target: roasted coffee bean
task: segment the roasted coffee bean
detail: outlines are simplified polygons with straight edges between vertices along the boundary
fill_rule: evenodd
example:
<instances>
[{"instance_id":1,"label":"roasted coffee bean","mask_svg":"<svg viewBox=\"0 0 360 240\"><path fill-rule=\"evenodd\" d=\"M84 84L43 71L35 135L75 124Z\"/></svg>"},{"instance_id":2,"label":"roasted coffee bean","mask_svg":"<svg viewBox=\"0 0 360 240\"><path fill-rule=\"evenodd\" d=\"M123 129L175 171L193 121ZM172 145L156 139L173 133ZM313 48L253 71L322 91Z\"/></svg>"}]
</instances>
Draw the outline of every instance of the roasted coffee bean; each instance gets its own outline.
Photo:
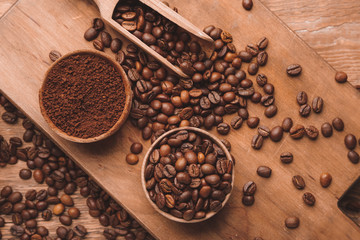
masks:
<instances>
[{"instance_id":1,"label":"roasted coffee bean","mask_svg":"<svg viewBox=\"0 0 360 240\"><path fill-rule=\"evenodd\" d=\"M99 33L95 28L92 27L90 28L84 33L84 37L87 41L91 41L97 38L97 37Z\"/></svg>"},{"instance_id":2,"label":"roasted coffee bean","mask_svg":"<svg viewBox=\"0 0 360 240\"><path fill-rule=\"evenodd\" d=\"M256 58L258 64L261 66L267 65L266 64L268 59L268 55L266 51L262 51L258 53L257 58L257 60Z\"/></svg>"},{"instance_id":3,"label":"roasted coffee bean","mask_svg":"<svg viewBox=\"0 0 360 240\"><path fill-rule=\"evenodd\" d=\"M251 144L252 148L253 148L257 150L261 148L263 144L263 137L260 135L254 135L254 138L253 136Z\"/></svg>"},{"instance_id":4,"label":"roasted coffee bean","mask_svg":"<svg viewBox=\"0 0 360 240\"><path fill-rule=\"evenodd\" d=\"M126 155L126 162L131 165L133 165L137 164L139 160L138 156L132 153L130 153Z\"/></svg>"},{"instance_id":5,"label":"roasted coffee bean","mask_svg":"<svg viewBox=\"0 0 360 240\"><path fill-rule=\"evenodd\" d=\"M266 108L264 112L264 115L269 118L270 118L274 117L277 113L278 109L277 109L276 105L271 105L267 107Z\"/></svg>"},{"instance_id":6,"label":"roasted coffee bean","mask_svg":"<svg viewBox=\"0 0 360 240\"><path fill-rule=\"evenodd\" d=\"M301 139L305 134L305 127L303 125L297 124L295 126L291 127L290 132L289 130L290 136L294 139Z\"/></svg>"},{"instance_id":7,"label":"roasted coffee bean","mask_svg":"<svg viewBox=\"0 0 360 240\"><path fill-rule=\"evenodd\" d=\"M246 10L250 11L252 8L253 4L252 0L243 0L242 3L243 8Z\"/></svg>"},{"instance_id":8,"label":"roasted coffee bean","mask_svg":"<svg viewBox=\"0 0 360 240\"><path fill-rule=\"evenodd\" d=\"M248 65L248 70L247 70L250 75L255 75L258 71L259 67L258 63L253 62Z\"/></svg>"},{"instance_id":9,"label":"roasted coffee bean","mask_svg":"<svg viewBox=\"0 0 360 240\"><path fill-rule=\"evenodd\" d=\"M246 206L250 206L254 204L255 200L255 199L253 195L248 196L246 195L242 197L242 203Z\"/></svg>"},{"instance_id":10,"label":"roasted coffee bean","mask_svg":"<svg viewBox=\"0 0 360 240\"><path fill-rule=\"evenodd\" d=\"M294 177L293 175L292 181L295 187L300 190L305 188L305 182L303 178L299 175L295 175Z\"/></svg>"},{"instance_id":11,"label":"roasted coffee bean","mask_svg":"<svg viewBox=\"0 0 360 240\"><path fill-rule=\"evenodd\" d=\"M336 72L335 76L335 80L339 83L344 83L346 82L348 77L346 73L341 71L337 72Z\"/></svg>"},{"instance_id":12,"label":"roasted coffee bean","mask_svg":"<svg viewBox=\"0 0 360 240\"><path fill-rule=\"evenodd\" d=\"M247 119L247 125L251 128L253 128L257 127L260 121L261 120L257 117L251 117Z\"/></svg>"},{"instance_id":13,"label":"roasted coffee bean","mask_svg":"<svg viewBox=\"0 0 360 240\"><path fill-rule=\"evenodd\" d=\"M288 228L293 229L298 227L300 223L300 221L298 217L292 216L291 217L287 217L285 220L285 226Z\"/></svg>"},{"instance_id":14,"label":"roasted coffee bean","mask_svg":"<svg viewBox=\"0 0 360 240\"><path fill-rule=\"evenodd\" d=\"M247 110L244 108L240 108L238 111L238 115L244 120L248 119L249 115Z\"/></svg>"},{"instance_id":15,"label":"roasted coffee bean","mask_svg":"<svg viewBox=\"0 0 360 240\"><path fill-rule=\"evenodd\" d=\"M273 104L275 100L274 96L272 95L264 95L263 97L262 95L261 101L260 101L262 105L265 105L263 106L267 107Z\"/></svg>"},{"instance_id":16,"label":"roasted coffee bean","mask_svg":"<svg viewBox=\"0 0 360 240\"><path fill-rule=\"evenodd\" d=\"M327 138L332 136L333 132L332 125L331 127L330 123L326 122L322 124L321 129L322 135Z\"/></svg>"},{"instance_id":17,"label":"roasted coffee bean","mask_svg":"<svg viewBox=\"0 0 360 240\"><path fill-rule=\"evenodd\" d=\"M230 126L226 123L220 123L217 127L217 132L222 135L226 135L228 134L230 130Z\"/></svg>"},{"instance_id":18,"label":"roasted coffee bean","mask_svg":"<svg viewBox=\"0 0 360 240\"><path fill-rule=\"evenodd\" d=\"M343 120L337 117L335 118L334 118L332 122L332 126L333 126L335 130L339 131L343 131L344 127L344 123Z\"/></svg>"},{"instance_id":19,"label":"roasted coffee bean","mask_svg":"<svg viewBox=\"0 0 360 240\"><path fill-rule=\"evenodd\" d=\"M303 106L302 104L299 110L299 114L303 117L306 117L310 115L311 111L311 108L309 104L304 104Z\"/></svg>"},{"instance_id":20,"label":"roasted coffee bean","mask_svg":"<svg viewBox=\"0 0 360 240\"><path fill-rule=\"evenodd\" d=\"M93 43L93 45L96 50L103 51L104 50L104 46L102 42L100 41L102 40L94 40Z\"/></svg>"},{"instance_id":21,"label":"roasted coffee bean","mask_svg":"<svg viewBox=\"0 0 360 240\"><path fill-rule=\"evenodd\" d=\"M310 206L313 206L315 204L316 200L314 195L309 192L306 192L304 193L302 198L303 198L304 203Z\"/></svg>"},{"instance_id":22,"label":"roasted coffee bean","mask_svg":"<svg viewBox=\"0 0 360 240\"><path fill-rule=\"evenodd\" d=\"M12 222L16 225L20 225L24 222L23 221L22 217L20 213L16 213L12 215Z\"/></svg>"},{"instance_id":23,"label":"roasted coffee bean","mask_svg":"<svg viewBox=\"0 0 360 240\"><path fill-rule=\"evenodd\" d=\"M318 137L319 133L319 131L316 127L312 126L309 126L305 128L306 135L311 139L314 140Z\"/></svg>"},{"instance_id":24,"label":"roasted coffee bean","mask_svg":"<svg viewBox=\"0 0 360 240\"><path fill-rule=\"evenodd\" d=\"M305 104L307 104L308 98L307 93L303 91L299 92L296 98L298 104L301 106Z\"/></svg>"},{"instance_id":25,"label":"roasted coffee bean","mask_svg":"<svg viewBox=\"0 0 360 240\"><path fill-rule=\"evenodd\" d=\"M77 219L80 215L80 211L79 209L75 207L72 207L68 209L68 215L73 219Z\"/></svg>"},{"instance_id":26,"label":"roasted coffee bean","mask_svg":"<svg viewBox=\"0 0 360 240\"><path fill-rule=\"evenodd\" d=\"M72 218L67 215L61 215L59 218L59 219L61 223L62 224L66 226L70 226L72 223Z\"/></svg>"},{"instance_id":27,"label":"roasted coffee bean","mask_svg":"<svg viewBox=\"0 0 360 240\"><path fill-rule=\"evenodd\" d=\"M283 136L283 129L279 126L277 126L272 129L271 128L270 135L270 139L275 142L277 142L281 140Z\"/></svg>"},{"instance_id":28,"label":"roasted coffee bean","mask_svg":"<svg viewBox=\"0 0 360 240\"><path fill-rule=\"evenodd\" d=\"M2 114L2 118L6 123L11 124L17 123L16 122L18 118L17 115L11 112L5 112Z\"/></svg>"},{"instance_id":29,"label":"roasted coffee bean","mask_svg":"<svg viewBox=\"0 0 360 240\"><path fill-rule=\"evenodd\" d=\"M352 150L356 147L357 143L356 137L352 134L347 134L344 139L345 146L350 150Z\"/></svg>"},{"instance_id":30,"label":"roasted coffee bean","mask_svg":"<svg viewBox=\"0 0 360 240\"><path fill-rule=\"evenodd\" d=\"M285 132L289 132L292 126L293 126L293 122L291 118L287 117L289 118L285 118L282 123L282 127L284 131Z\"/></svg>"},{"instance_id":31,"label":"roasted coffee bean","mask_svg":"<svg viewBox=\"0 0 360 240\"><path fill-rule=\"evenodd\" d=\"M9 202L4 202L6 203L2 203L2 205L0 207L0 214L6 214L4 215L10 214L13 208L13 204Z\"/></svg>"},{"instance_id":32,"label":"roasted coffee bean","mask_svg":"<svg viewBox=\"0 0 360 240\"><path fill-rule=\"evenodd\" d=\"M43 183L44 179L44 175L42 171L40 169L36 169L35 171L34 169L33 176L34 180L38 183Z\"/></svg>"},{"instance_id":33,"label":"roasted coffee bean","mask_svg":"<svg viewBox=\"0 0 360 240\"><path fill-rule=\"evenodd\" d=\"M292 64L288 66L286 70L287 74L291 76L296 76L300 74L302 70L302 67L298 64Z\"/></svg>"},{"instance_id":34,"label":"roasted coffee bean","mask_svg":"<svg viewBox=\"0 0 360 240\"><path fill-rule=\"evenodd\" d=\"M87 229L82 225L76 225L73 229L73 230L77 236L82 237L84 237L87 233Z\"/></svg>"},{"instance_id":35,"label":"roasted coffee bean","mask_svg":"<svg viewBox=\"0 0 360 240\"><path fill-rule=\"evenodd\" d=\"M268 137L270 134L270 129L268 127L264 126L259 126L258 129L259 136L260 135L263 137Z\"/></svg>"},{"instance_id":36,"label":"roasted coffee bean","mask_svg":"<svg viewBox=\"0 0 360 240\"><path fill-rule=\"evenodd\" d=\"M280 158L281 162L285 163L287 164L292 162L293 160L293 154L289 152L284 152L280 154Z\"/></svg>"},{"instance_id":37,"label":"roasted coffee bean","mask_svg":"<svg viewBox=\"0 0 360 240\"><path fill-rule=\"evenodd\" d=\"M27 169L21 169L19 173L20 178L26 180L26 179L30 179L32 175L32 174L31 170Z\"/></svg>"},{"instance_id":38,"label":"roasted coffee bean","mask_svg":"<svg viewBox=\"0 0 360 240\"><path fill-rule=\"evenodd\" d=\"M320 183L323 188L327 188L331 183L332 182L332 178L331 174L327 173L322 173L320 176Z\"/></svg>"},{"instance_id":39,"label":"roasted coffee bean","mask_svg":"<svg viewBox=\"0 0 360 240\"><path fill-rule=\"evenodd\" d=\"M257 84L262 87L266 85L267 83L267 76L264 74L259 73L256 78Z\"/></svg>"},{"instance_id":40,"label":"roasted coffee bean","mask_svg":"<svg viewBox=\"0 0 360 240\"><path fill-rule=\"evenodd\" d=\"M348 152L347 156L348 158L352 163L356 164L358 163L360 158L358 153L354 151L352 151L352 150Z\"/></svg>"},{"instance_id":41,"label":"roasted coffee bean","mask_svg":"<svg viewBox=\"0 0 360 240\"><path fill-rule=\"evenodd\" d=\"M43 190L39 190L36 194L36 200L42 201L46 199L48 195L46 190L42 189Z\"/></svg>"},{"instance_id":42,"label":"roasted coffee bean","mask_svg":"<svg viewBox=\"0 0 360 240\"><path fill-rule=\"evenodd\" d=\"M11 236L12 235L18 237L22 236L23 235L25 231L23 227L16 225L12 225L10 229Z\"/></svg>"},{"instance_id":43,"label":"roasted coffee bean","mask_svg":"<svg viewBox=\"0 0 360 240\"><path fill-rule=\"evenodd\" d=\"M241 117L237 116L235 116L231 121L231 125L233 129L238 129L242 126L243 120Z\"/></svg>"},{"instance_id":44,"label":"roasted coffee bean","mask_svg":"<svg viewBox=\"0 0 360 240\"><path fill-rule=\"evenodd\" d=\"M271 175L272 169L266 166L259 166L257 169L257 174L262 177L267 178L269 178Z\"/></svg>"},{"instance_id":45,"label":"roasted coffee bean","mask_svg":"<svg viewBox=\"0 0 360 240\"><path fill-rule=\"evenodd\" d=\"M50 60L54 62L60 58L62 56L61 53L55 50L52 50L49 54L49 56Z\"/></svg>"},{"instance_id":46,"label":"roasted coffee bean","mask_svg":"<svg viewBox=\"0 0 360 240\"><path fill-rule=\"evenodd\" d=\"M258 41L257 45L259 49L264 50L268 45L269 40L265 37L263 37Z\"/></svg>"},{"instance_id":47,"label":"roasted coffee bean","mask_svg":"<svg viewBox=\"0 0 360 240\"><path fill-rule=\"evenodd\" d=\"M275 90L273 85L270 83L266 83L263 87L263 89L266 94L273 95L274 91Z\"/></svg>"},{"instance_id":48,"label":"roasted coffee bean","mask_svg":"<svg viewBox=\"0 0 360 240\"><path fill-rule=\"evenodd\" d=\"M42 217L45 221L50 221L50 220L52 217L52 211L48 209L47 209L43 211L41 215Z\"/></svg>"},{"instance_id":49,"label":"roasted coffee bean","mask_svg":"<svg viewBox=\"0 0 360 240\"><path fill-rule=\"evenodd\" d=\"M244 196L245 195L250 196L255 194L257 188L255 182L251 181L248 181L248 182L244 184L243 189Z\"/></svg>"},{"instance_id":50,"label":"roasted coffee bean","mask_svg":"<svg viewBox=\"0 0 360 240\"><path fill-rule=\"evenodd\" d=\"M312 104L312 108L315 113L320 113L322 111L323 107L323 99L320 97L315 97L313 100Z\"/></svg>"},{"instance_id":51,"label":"roasted coffee bean","mask_svg":"<svg viewBox=\"0 0 360 240\"><path fill-rule=\"evenodd\" d=\"M21 202L21 201L23 198L22 194L19 192L13 192L9 195L7 200L13 204L20 202Z\"/></svg>"}]
</instances>

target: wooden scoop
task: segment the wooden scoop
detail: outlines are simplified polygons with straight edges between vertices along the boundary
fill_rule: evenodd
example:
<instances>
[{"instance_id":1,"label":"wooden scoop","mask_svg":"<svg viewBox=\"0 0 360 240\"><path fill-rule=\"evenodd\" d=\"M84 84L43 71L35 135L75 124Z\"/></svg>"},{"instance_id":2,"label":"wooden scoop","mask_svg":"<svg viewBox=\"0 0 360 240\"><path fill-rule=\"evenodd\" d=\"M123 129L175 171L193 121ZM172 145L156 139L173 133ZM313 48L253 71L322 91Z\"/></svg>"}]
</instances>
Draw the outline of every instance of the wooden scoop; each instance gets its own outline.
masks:
<instances>
[{"instance_id":1,"label":"wooden scoop","mask_svg":"<svg viewBox=\"0 0 360 240\"><path fill-rule=\"evenodd\" d=\"M131 33L121 26L119 23L112 19L113 12L119 0L94 0L100 11L103 20L110 24L117 31L146 52L151 55L160 62L164 65L169 68L180 76L184 78L190 78L184 73L183 73L179 67L172 64L165 58L156 52ZM161 15L165 17L173 22L196 37L204 52L210 57L214 49L213 44L213 39L187 20L171 9L161 2L154 0L139 0L144 4L156 11Z\"/></svg>"}]
</instances>

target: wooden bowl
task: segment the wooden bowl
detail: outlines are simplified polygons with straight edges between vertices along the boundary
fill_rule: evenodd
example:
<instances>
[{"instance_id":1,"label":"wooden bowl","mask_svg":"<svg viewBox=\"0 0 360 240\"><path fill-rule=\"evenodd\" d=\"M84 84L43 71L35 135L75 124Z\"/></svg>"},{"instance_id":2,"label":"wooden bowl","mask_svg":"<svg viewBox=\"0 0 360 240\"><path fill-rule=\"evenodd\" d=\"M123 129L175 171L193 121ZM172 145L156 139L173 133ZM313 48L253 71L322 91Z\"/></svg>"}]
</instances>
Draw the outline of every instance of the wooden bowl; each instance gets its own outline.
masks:
<instances>
[{"instance_id":1,"label":"wooden bowl","mask_svg":"<svg viewBox=\"0 0 360 240\"><path fill-rule=\"evenodd\" d=\"M113 134L124 124L128 117L130 112L133 94L132 92L130 83L124 70L117 62L112 59L107 55L101 52L92 50L78 50L69 53L61 57L50 66L46 73L41 87L39 91L39 99L40 109L43 116L45 120L49 125L51 129L63 138L73 142L82 143L87 143L96 142L105 139ZM108 62L114 66L116 70L120 73L124 85L126 97L124 108L122 113L116 123L106 132L98 136L93 137L89 138L82 138L71 136L64 132L55 125L50 119L47 114L43 105L43 97L42 95L44 86L47 79L48 75L51 70L56 64L62 60L67 58L73 55L78 55L80 54L92 54L107 60Z\"/></svg>"},{"instance_id":2,"label":"wooden bowl","mask_svg":"<svg viewBox=\"0 0 360 240\"><path fill-rule=\"evenodd\" d=\"M218 138L206 131L198 128L190 127L180 127L182 128L177 128L169 131L160 136L151 146L147 152L144 159L142 166L141 173L141 179L142 187L144 191L146 197L153 208L159 213L163 216L173 221L184 223L195 223L202 222L212 217L217 213L225 206L231 195L232 190L234 186L233 187L234 181L234 169L232 173L231 192L226 195L225 199L222 203L222 207L219 211L215 212L208 212L204 218L200 219L193 219L189 221L181 218L176 217L159 209L155 203L150 199L148 192L146 188L145 174L145 170L149 160L150 155L152 152L164 138L174 133L182 130L186 130L190 131L195 132L200 135L205 136L212 141L218 145L224 152L227 159L232 161L231 155L227 149L224 145Z\"/></svg>"}]
</instances>

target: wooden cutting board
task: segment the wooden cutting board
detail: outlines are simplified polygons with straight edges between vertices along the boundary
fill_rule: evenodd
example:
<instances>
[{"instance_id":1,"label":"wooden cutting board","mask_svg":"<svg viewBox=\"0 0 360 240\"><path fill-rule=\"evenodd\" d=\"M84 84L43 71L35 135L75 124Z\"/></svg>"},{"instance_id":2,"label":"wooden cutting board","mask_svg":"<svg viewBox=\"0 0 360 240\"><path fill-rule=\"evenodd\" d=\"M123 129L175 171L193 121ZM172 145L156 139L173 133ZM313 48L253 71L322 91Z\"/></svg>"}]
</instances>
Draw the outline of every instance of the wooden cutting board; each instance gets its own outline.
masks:
<instances>
[{"instance_id":1,"label":"wooden cutting board","mask_svg":"<svg viewBox=\"0 0 360 240\"><path fill-rule=\"evenodd\" d=\"M83 40L83 33L91 24L91 20L99 15L97 9L90 1L82 0L20 0L0 21L0 89L6 95L31 118L70 156L149 230L155 236L161 239L251 239L258 236L268 239L360 239L360 229L337 208L337 200L359 175L359 165L354 165L347 160L347 151L343 143L344 135L351 132L360 137L360 112L357 108L360 104L360 93L349 84L338 84L333 80L335 71L257 0L249 13L241 7L241 0L228 1L206 0L170 0L170 4L177 7L180 13L200 28L210 24L214 24L232 33L238 49L243 48L247 42L256 42L261 36L267 36L271 40L268 48L269 60L266 66L260 69L276 87L275 96L279 112L273 119L267 119L263 114L264 108L259 105L249 104L250 115L261 117L261 123L271 128L280 124L283 118L289 116L293 118L295 122L318 127L324 122L340 116L346 124L344 132L335 132L332 138L326 139L321 136L315 142L305 138L296 142L287 135L278 144L267 140L260 151L253 150L250 146L250 141L256 130L250 129L245 125L239 130L234 130L226 137L232 144L232 153L236 159L235 170L236 174L235 187L227 206L213 218L203 223L191 225L171 222L155 212L145 198L140 182L140 172L141 162L135 166L127 166L124 159L132 142L142 141L140 131L136 129L128 122L119 132L109 139L95 144L76 144L61 139L52 132L46 124L40 113L38 102L38 91L44 74L50 63L47 55L53 48L65 53L77 49L92 48L92 44ZM325 105L322 114L312 114L306 119L299 117L295 96L301 90L307 91L311 101L316 95L325 99ZM254 180L258 186L255 204L246 208L241 202L243 184L249 180ZM303 67L303 72L299 78L289 78L285 72L286 66L292 63L300 63ZM301 222L299 228L292 230L284 228L284 219L290 215L298 216ZM330 172L334 178L330 188L324 189L319 185L319 175L323 172ZM270 179L263 179L256 175L256 168L260 165L268 165L274 170ZM307 185L304 191L296 190L291 182L292 176L298 174L303 175ZM278 157L282 151L292 151L295 157L294 162L289 165L282 165ZM309 207L304 204L301 197L306 190L316 195L317 201L314 207ZM144 142L145 151L151 143ZM231 117L224 118L228 123ZM244 63L243 70L248 66Z\"/></svg>"}]
</instances>

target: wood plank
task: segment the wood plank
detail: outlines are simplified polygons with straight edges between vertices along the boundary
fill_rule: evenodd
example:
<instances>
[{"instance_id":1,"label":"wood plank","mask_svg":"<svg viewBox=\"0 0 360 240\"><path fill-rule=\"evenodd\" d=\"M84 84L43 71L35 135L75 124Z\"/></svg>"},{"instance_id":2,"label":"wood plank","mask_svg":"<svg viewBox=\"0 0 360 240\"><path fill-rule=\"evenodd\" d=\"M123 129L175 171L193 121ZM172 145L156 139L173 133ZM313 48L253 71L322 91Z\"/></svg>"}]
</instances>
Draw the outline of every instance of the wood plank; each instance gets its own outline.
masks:
<instances>
[{"instance_id":1,"label":"wood plank","mask_svg":"<svg viewBox=\"0 0 360 240\"><path fill-rule=\"evenodd\" d=\"M0 17L1 17L18 1L16 0L1 0L0 3Z\"/></svg>"},{"instance_id":2,"label":"wood plank","mask_svg":"<svg viewBox=\"0 0 360 240\"><path fill-rule=\"evenodd\" d=\"M264 35L269 37L271 43L268 50L270 57L267 66L261 69L276 87L277 104L280 111L274 119L262 119L262 123L271 127L278 125L285 116L290 116L298 122L319 127L322 122L329 121L340 113L347 126L353 126L329 139L320 138L316 144L307 139L295 141L286 136L280 143L266 142L262 150L257 152L250 148L250 140L255 131L245 126L238 131L232 131L227 138L233 145L233 153L237 159L235 188L228 205L214 218L204 223L189 226L168 221L151 209L145 198L141 188L139 178L140 164L136 166L127 166L123 158L132 141L140 140L139 131L133 128L129 123L113 137L100 143L85 145L70 143L60 139L51 132L41 116L38 108L37 93L42 77L49 63L47 56L49 51L54 48L63 52L92 46L82 39L82 34L89 25L92 18L98 15L94 6L84 1L58 1L50 3L44 0L38 1L36 5L28 0L22 0L0 23L0 43L3 47L0 52L1 89L51 136L72 157L109 192L133 214L153 233L160 238L182 239L191 237L199 239L229 239L273 236L278 239L288 239L343 238L352 239L360 236L360 230L336 207L337 199L358 175L358 165L352 165L346 158L346 150L342 143L345 132L352 131L359 132L359 121L360 113L353 111L360 102L359 93L348 84L338 85L333 80L334 70L283 25L266 9L257 0L251 13L242 10L241 1L232 2L231 9L226 2L213 1L206 5L199 1L168 1L178 7L182 14L200 28L217 20L216 25L232 32L237 46L243 46L248 42L254 42ZM324 97L326 106L323 113L319 115L312 114L308 119L299 119L294 98L299 89L307 91L311 99L316 94ZM291 177L295 174L302 174L307 182L307 190L316 194L318 204L313 208L305 207L301 199L302 192L295 189L291 184ZM241 186L250 178L259 184L255 205L249 208L241 204ZM294 62L301 63L305 69L298 79L289 79L284 71L287 65ZM294 230L288 230L282 225L285 217L293 214L298 215L301 220L301 226ZM330 171L334 179L333 183L327 190L319 187L318 178L321 171ZM256 174L256 167L261 164L266 164L273 168L273 175L269 180L259 178ZM296 161L289 166L283 166L278 159L280 151L294 151ZM251 115L263 116L263 108L249 104ZM190 8L199 9L197 13L192 12ZM341 97L335 94L339 91L343 92ZM258 33L250 29L262 29ZM150 145L147 141L145 148Z\"/></svg>"}]
</instances>

